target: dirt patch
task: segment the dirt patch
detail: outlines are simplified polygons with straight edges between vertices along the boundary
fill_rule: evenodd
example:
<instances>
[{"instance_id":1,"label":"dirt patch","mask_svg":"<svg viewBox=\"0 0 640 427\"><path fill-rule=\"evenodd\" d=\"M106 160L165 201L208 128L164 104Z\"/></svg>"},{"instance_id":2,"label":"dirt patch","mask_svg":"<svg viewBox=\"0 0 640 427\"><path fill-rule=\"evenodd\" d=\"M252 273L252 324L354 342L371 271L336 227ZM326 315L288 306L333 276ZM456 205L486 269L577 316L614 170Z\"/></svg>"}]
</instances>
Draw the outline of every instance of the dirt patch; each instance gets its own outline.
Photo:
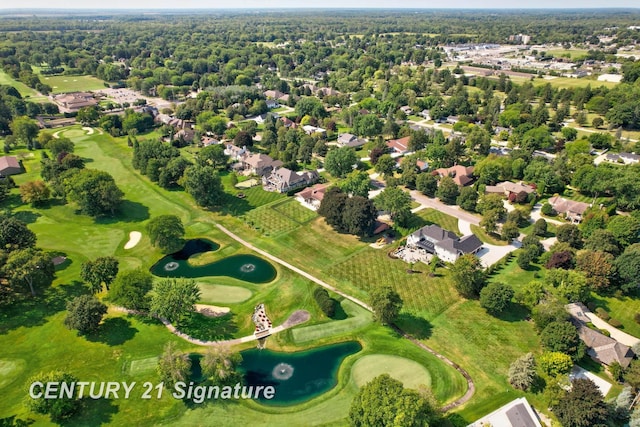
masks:
<instances>
[{"instance_id":1,"label":"dirt patch","mask_svg":"<svg viewBox=\"0 0 640 427\"><path fill-rule=\"evenodd\" d=\"M310 318L310 313L305 310L298 310L293 313L289 317L283 324L284 328L289 328L302 323L307 322Z\"/></svg>"}]
</instances>

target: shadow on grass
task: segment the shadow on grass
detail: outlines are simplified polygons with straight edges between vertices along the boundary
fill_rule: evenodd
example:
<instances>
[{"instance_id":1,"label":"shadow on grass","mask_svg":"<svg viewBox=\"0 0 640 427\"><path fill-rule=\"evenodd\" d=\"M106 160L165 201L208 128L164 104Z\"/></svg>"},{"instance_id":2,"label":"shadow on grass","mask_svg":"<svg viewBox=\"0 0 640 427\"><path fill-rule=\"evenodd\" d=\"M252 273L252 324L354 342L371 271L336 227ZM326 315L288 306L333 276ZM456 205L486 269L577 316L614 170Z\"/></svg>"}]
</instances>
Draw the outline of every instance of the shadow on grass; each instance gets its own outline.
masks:
<instances>
[{"instance_id":1,"label":"shadow on grass","mask_svg":"<svg viewBox=\"0 0 640 427\"><path fill-rule=\"evenodd\" d=\"M131 327L131 323L127 320L121 317L113 317L105 320L100 326L98 330L86 336L86 340L93 342L101 342L111 346L120 345L133 338L138 331L138 329Z\"/></svg>"},{"instance_id":2,"label":"shadow on grass","mask_svg":"<svg viewBox=\"0 0 640 427\"><path fill-rule=\"evenodd\" d=\"M432 324L427 320L410 313L401 313L395 321L394 323L404 331L417 339L428 339L432 333Z\"/></svg>"},{"instance_id":3,"label":"shadow on grass","mask_svg":"<svg viewBox=\"0 0 640 427\"><path fill-rule=\"evenodd\" d=\"M64 284L48 288L44 290L37 289L38 294L34 297L27 293L20 295L16 301L0 309L0 334L3 334L19 327L32 327L39 326L46 323L46 318L58 312L65 310L67 301L73 298L87 293L87 288L81 281L73 281L72 284Z\"/></svg>"},{"instance_id":4,"label":"shadow on grass","mask_svg":"<svg viewBox=\"0 0 640 427\"><path fill-rule=\"evenodd\" d=\"M523 305L518 303L512 302L505 311L494 315L498 319L509 322L515 322L522 321L526 319L530 316L530 312L528 308Z\"/></svg>"},{"instance_id":5,"label":"shadow on grass","mask_svg":"<svg viewBox=\"0 0 640 427\"><path fill-rule=\"evenodd\" d=\"M95 224L112 224L120 222L139 222L144 221L150 218L149 208L146 206L140 203L128 200L123 200L118 211L117 211L115 215L109 216L102 216L95 219Z\"/></svg>"},{"instance_id":6,"label":"shadow on grass","mask_svg":"<svg viewBox=\"0 0 640 427\"><path fill-rule=\"evenodd\" d=\"M26 224L31 224L36 222L38 218L42 216L41 214L33 211L20 211L14 213L14 217L22 222Z\"/></svg>"},{"instance_id":7,"label":"shadow on grass","mask_svg":"<svg viewBox=\"0 0 640 427\"><path fill-rule=\"evenodd\" d=\"M177 329L193 338L208 341L227 340L233 338L238 329L234 319L235 314L229 314L217 317L208 317L198 313L188 313L176 326Z\"/></svg>"},{"instance_id":8,"label":"shadow on grass","mask_svg":"<svg viewBox=\"0 0 640 427\"><path fill-rule=\"evenodd\" d=\"M331 317L332 320L344 320L348 318L348 316L344 309L340 303L336 301L334 314Z\"/></svg>"},{"instance_id":9,"label":"shadow on grass","mask_svg":"<svg viewBox=\"0 0 640 427\"><path fill-rule=\"evenodd\" d=\"M98 426L108 424L112 421L112 416L119 412L119 407L110 399L101 398L99 399L92 399L86 398L82 400L82 409L70 419L60 422L60 426L78 426L83 425ZM119 397L122 398L123 394Z\"/></svg>"},{"instance_id":10,"label":"shadow on grass","mask_svg":"<svg viewBox=\"0 0 640 427\"><path fill-rule=\"evenodd\" d=\"M255 208L244 198L239 198L235 195L225 193L225 195L223 203L219 210L221 213L226 214L233 216L238 216L242 215Z\"/></svg>"},{"instance_id":11,"label":"shadow on grass","mask_svg":"<svg viewBox=\"0 0 640 427\"><path fill-rule=\"evenodd\" d=\"M443 426L466 427L470 422L459 414L457 413L450 413L446 415L446 416L443 420Z\"/></svg>"}]
</instances>

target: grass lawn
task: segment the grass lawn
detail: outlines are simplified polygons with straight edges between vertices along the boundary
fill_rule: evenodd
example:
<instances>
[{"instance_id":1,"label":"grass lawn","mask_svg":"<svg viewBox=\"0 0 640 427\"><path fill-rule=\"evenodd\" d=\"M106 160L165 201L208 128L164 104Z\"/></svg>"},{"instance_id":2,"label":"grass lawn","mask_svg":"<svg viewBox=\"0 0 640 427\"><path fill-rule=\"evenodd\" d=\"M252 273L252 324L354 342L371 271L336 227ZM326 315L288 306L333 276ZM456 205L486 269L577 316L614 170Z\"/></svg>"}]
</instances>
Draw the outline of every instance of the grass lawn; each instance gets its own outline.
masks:
<instances>
[{"instance_id":1,"label":"grass lawn","mask_svg":"<svg viewBox=\"0 0 640 427\"><path fill-rule=\"evenodd\" d=\"M23 98L28 97L33 97L38 95L38 92L23 83L18 81L14 79L1 69L0 72L0 85L7 85L16 88Z\"/></svg>"},{"instance_id":2,"label":"grass lawn","mask_svg":"<svg viewBox=\"0 0 640 427\"><path fill-rule=\"evenodd\" d=\"M486 232L482 227L472 224L471 224L470 228L473 233L484 243L499 246L504 246L508 245L508 242L501 240Z\"/></svg>"},{"instance_id":3,"label":"grass lawn","mask_svg":"<svg viewBox=\"0 0 640 427\"><path fill-rule=\"evenodd\" d=\"M205 283L206 278L204 278L199 280L198 286L199 286L201 294L200 298L202 302L213 303L221 303L225 304L238 303L245 301L250 298L253 294L251 291L243 287L237 286L230 286Z\"/></svg>"},{"instance_id":4,"label":"grass lawn","mask_svg":"<svg viewBox=\"0 0 640 427\"><path fill-rule=\"evenodd\" d=\"M547 54L552 55L556 57L568 57L572 59L577 57L584 56L589 52L584 49L552 49L546 51Z\"/></svg>"},{"instance_id":5,"label":"grass lawn","mask_svg":"<svg viewBox=\"0 0 640 427\"><path fill-rule=\"evenodd\" d=\"M407 387L417 389L422 385L429 387L431 384L431 378L428 370L420 364L409 359L391 355L370 355L361 358L356 361L352 369L352 379L357 386L361 387L374 378L385 373L402 382Z\"/></svg>"},{"instance_id":6,"label":"grass lawn","mask_svg":"<svg viewBox=\"0 0 640 427\"><path fill-rule=\"evenodd\" d=\"M623 296L619 298L613 297L605 297L594 294L591 297L598 307L601 307L607 311L611 317L611 318L619 320L623 326L619 328L625 332L636 337L640 338L640 324L637 323L634 318L637 313L640 313L640 300L636 297Z\"/></svg>"},{"instance_id":7,"label":"grass lawn","mask_svg":"<svg viewBox=\"0 0 640 427\"><path fill-rule=\"evenodd\" d=\"M585 87L589 85L594 89L603 86L607 88L613 88L618 84L613 82L600 81L590 78L582 78L560 77L554 77L552 78L534 78L532 82L534 86L543 86L549 83L554 87L561 88L578 88ZM510 79L516 81L515 77ZM528 78L523 81L529 81Z\"/></svg>"},{"instance_id":8,"label":"grass lawn","mask_svg":"<svg viewBox=\"0 0 640 427\"><path fill-rule=\"evenodd\" d=\"M104 81L92 76L70 76L65 75L61 76L41 76L41 81L46 84L52 87L52 93L64 93L73 92L90 91L104 89L105 85Z\"/></svg>"},{"instance_id":9,"label":"grass lawn","mask_svg":"<svg viewBox=\"0 0 640 427\"><path fill-rule=\"evenodd\" d=\"M347 318L342 320L331 320L327 322L309 326L304 326L293 329L292 334L293 340L297 343L304 343L324 338L343 334L357 330L369 324L373 321L371 313L349 300L345 299L339 302Z\"/></svg>"}]
</instances>

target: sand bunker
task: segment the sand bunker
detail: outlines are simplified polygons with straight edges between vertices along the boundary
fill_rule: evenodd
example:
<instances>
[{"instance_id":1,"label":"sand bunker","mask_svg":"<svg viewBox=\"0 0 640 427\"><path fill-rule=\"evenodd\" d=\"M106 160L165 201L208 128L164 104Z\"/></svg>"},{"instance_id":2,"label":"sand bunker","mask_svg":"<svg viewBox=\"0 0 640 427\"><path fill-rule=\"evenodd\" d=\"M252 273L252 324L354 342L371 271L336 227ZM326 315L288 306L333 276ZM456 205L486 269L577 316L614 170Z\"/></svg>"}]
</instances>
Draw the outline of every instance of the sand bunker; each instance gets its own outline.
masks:
<instances>
[{"instance_id":1,"label":"sand bunker","mask_svg":"<svg viewBox=\"0 0 640 427\"><path fill-rule=\"evenodd\" d=\"M201 314L208 317L217 317L222 316L230 312L230 307L222 307L211 305L195 304L196 310Z\"/></svg>"},{"instance_id":2,"label":"sand bunker","mask_svg":"<svg viewBox=\"0 0 640 427\"><path fill-rule=\"evenodd\" d=\"M136 246L139 242L142 236L143 235L139 232L137 231L133 231L129 233L129 241L125 244L124 249L131 249Z\"/></svg>"},{"instance_id":3,"label":"sand bunker","mask_svg":"<svg viewBox=\"0 0 640 427\"><path fill-rule=\"evenodd\" d=\"M58 131L54 133L53 133L52 137L56 139L58 139L61 137L59 136L62 131Z\"/></svg>"},{"instance_id":4,"label":"sand bunker","mask_svg":"<svg viewBox=\"0 0 640 427\"><path fill-rule=\"evenodd\" d=\"M87 132L87 135L92 135L94 133L94 129L90 127L82 127L82 131L83 130Z\"/></svg>"}]
</instances>

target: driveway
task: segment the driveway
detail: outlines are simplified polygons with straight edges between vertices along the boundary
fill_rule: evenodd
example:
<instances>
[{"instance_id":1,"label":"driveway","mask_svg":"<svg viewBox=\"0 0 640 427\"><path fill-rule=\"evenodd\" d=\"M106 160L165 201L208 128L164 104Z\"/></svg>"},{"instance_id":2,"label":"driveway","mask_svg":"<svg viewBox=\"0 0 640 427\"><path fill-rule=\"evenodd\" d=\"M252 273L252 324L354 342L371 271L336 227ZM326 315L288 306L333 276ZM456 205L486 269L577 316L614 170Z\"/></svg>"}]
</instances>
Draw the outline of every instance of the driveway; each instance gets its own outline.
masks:
<instances>
[{"instance_id":1,"label":"driveway","mask_svg":"<svg viewBox=\"0 0 640 427\"><path fill-rule=\"evenodd\" d=\"M500 246L483 243L483 249L477 253L477 256L484 267L489 267L497 262L509 253L521 247L521 242L515 239L511 244L504 246ZM473 234L471 230L471 225L469 222L459 219L458 222L458 228L463 235Z\"/></svg>"},{"instance_id":2,"label":"driveway","mask_svg":"<svg viewBox=\"0 0 640 427\"><path fill-rule=\"evenodd\" d=\"M588 371L580 367L575 364L569 376L570 380L579 379L589 379L594 382L599 389L603 396L606 396L609 391L612 387L612 384L607 381Z\"/></svg>"},{"instance_id":3,"label":"driveway","mask_svg":"<svg viewBox=\"0 0 640 427\"><path fill-rule=\"evenodd\" d=\"M541 205L542 204L539 203L535 204L532 210L530 215L531 219L531 222L534 223L539 219L545 219L546 223L551 223L557 225L562 225L567 224L550 218L540 216L542 215L541 214Z\"/></svg>"}]
</instances>

